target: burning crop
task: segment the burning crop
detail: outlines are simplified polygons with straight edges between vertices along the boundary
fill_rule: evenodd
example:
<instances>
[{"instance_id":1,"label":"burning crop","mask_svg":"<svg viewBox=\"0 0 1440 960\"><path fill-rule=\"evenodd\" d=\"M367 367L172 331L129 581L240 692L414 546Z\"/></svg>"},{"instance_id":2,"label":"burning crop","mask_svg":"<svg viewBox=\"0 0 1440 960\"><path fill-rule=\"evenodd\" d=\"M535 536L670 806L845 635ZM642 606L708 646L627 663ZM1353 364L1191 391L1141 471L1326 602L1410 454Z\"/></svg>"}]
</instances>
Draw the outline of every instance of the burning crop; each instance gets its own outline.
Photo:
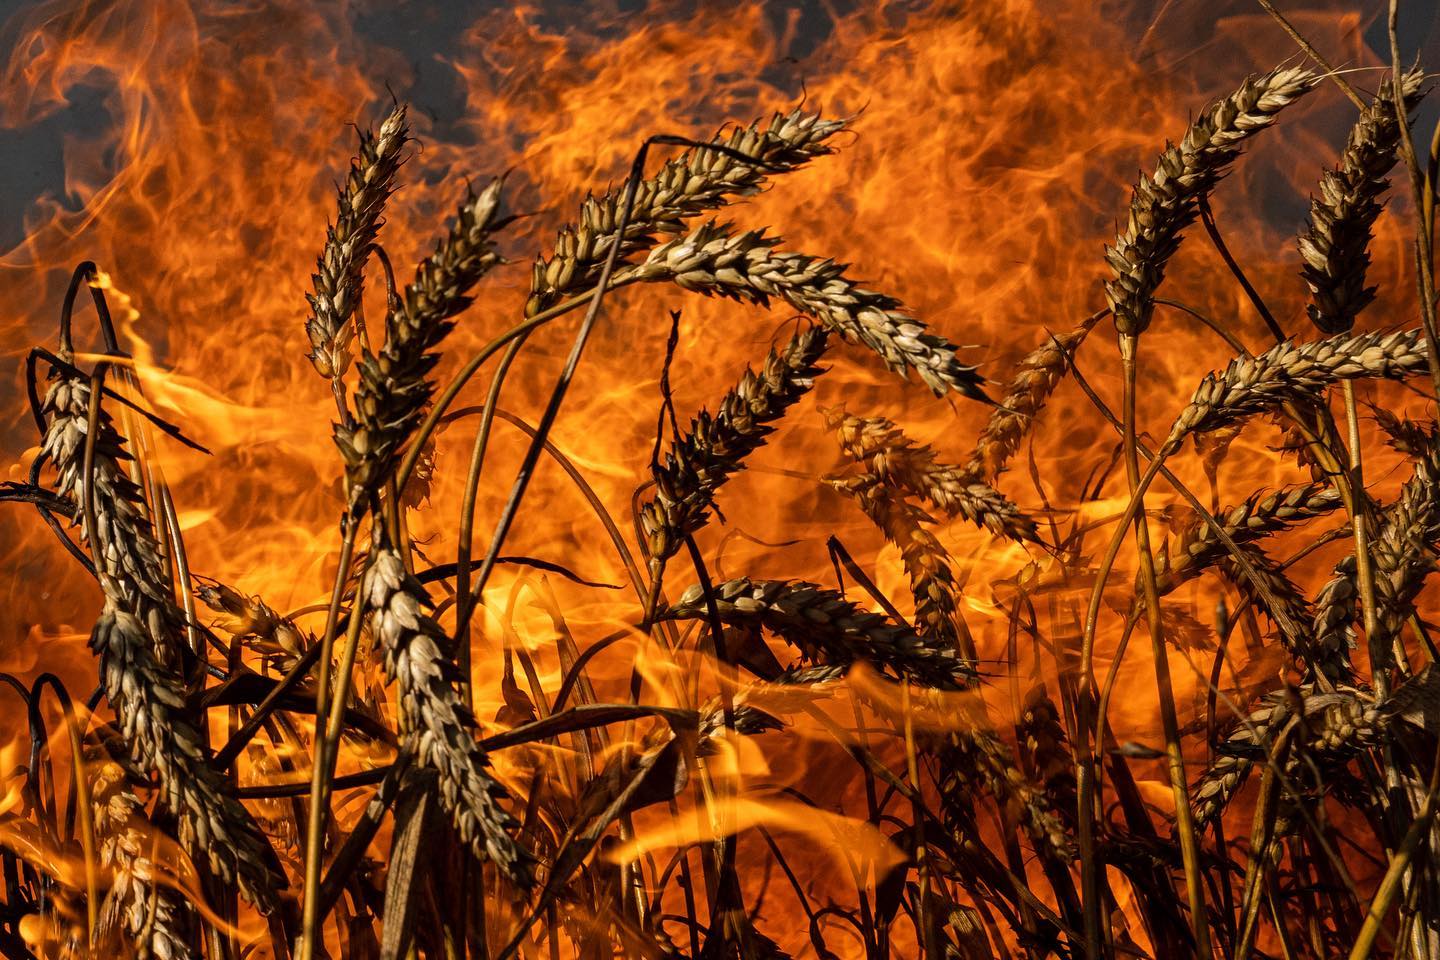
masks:
<instances>
[{"instance_id":1,"label":"burning crop","mask_svg":"<svg viewBox=\"0 0 1440 960\"><path fill-rule=\"evenodd\" d=\"M1126 27L1082 9L871 7L833 16L803 96L781 67L807 30L764 4L728 13L659 11L633 30L523 7L460 31L447 61L463 95L447 123L376 79L405 73L327 7L54 0L12 20L0 124L33 127L106 77L108 131L66 151L67 197L35 203L0 273L15 410L0 526L8 611L0 623L0 954L18 957L925 957L1440 957L1440 749L1430 576L1440 535L1440 363L1433 245L1439 138L1422 135L1433 78L1403 56L1397 17L1265 8L1229 26L1250 61L1193 89L1159 82L1119 45Z\"/></svg>"}]
</instances>

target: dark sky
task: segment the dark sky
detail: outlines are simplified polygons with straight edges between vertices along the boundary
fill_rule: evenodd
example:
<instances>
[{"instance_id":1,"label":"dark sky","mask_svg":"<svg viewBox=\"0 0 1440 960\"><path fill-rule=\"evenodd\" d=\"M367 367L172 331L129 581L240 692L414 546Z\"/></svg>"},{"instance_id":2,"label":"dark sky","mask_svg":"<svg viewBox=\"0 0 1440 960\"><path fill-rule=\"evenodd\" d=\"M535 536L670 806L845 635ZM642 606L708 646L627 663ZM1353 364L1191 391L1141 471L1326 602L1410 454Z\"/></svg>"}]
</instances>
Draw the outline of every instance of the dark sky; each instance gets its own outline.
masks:
<instances>
[{"instance_id":1,"label":"dark sky","mask_svg":"<svg viewBox=\"0 0 1440 960\"><path fill-rule=\"evenodd\" d=\"M424 2L353 0L342 7L348 10L356 35L397 51L409 65L409 84L397 94L434 119L439 134L464 106L452 70L443 60L467 27L489 12L500 12L505 5L492 2ZM23 214L37 196L63 194L62 139L66 133L94 130L106 122L103 87L82 85L68 92L69 107L21 130L0 127L0 256L23 237ZM1137 0L1117 8L1139 37L1151 20L1254 10L1243 0ZM1402 12L1402 42L1407 58L1419 50L1432 66L1440 62L1440 5L1431 0L1409 0ZM799 10L793 54L800 58L824 38L831 13L854 5L846 0L805 0L774 5L777 18ZM1373 18L1365 39L1373 49L1385 49L1384 0L1362 0L1352 6ZM622 28L646 7L640 0L609 0L607 16ZM561 25L579 18L574 2L544 2L542 18ZM43 6L30 0L0 0L0 24L9 24L15 15ZM15 32L0 25L0 61L11 59ZM690 6L665 0L656 0L656 6L668 12ZM1419 121L1424 130L1440 110L1432 104ZM82 0L65 0L67 6L78 6ZM1238 73L1252 65L1236 65Z\"/></svg>"}]
</instances>

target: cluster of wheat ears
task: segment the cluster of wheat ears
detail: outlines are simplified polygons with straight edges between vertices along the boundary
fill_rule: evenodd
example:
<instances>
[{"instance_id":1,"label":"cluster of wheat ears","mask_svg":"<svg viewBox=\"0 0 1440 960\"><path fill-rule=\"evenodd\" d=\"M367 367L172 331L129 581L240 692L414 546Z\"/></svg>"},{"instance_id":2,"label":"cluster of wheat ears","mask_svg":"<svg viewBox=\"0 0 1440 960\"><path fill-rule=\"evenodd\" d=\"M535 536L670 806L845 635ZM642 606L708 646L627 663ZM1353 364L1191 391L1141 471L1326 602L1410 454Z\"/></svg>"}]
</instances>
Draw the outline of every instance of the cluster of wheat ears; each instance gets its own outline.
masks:
<instances>
[{"instance_id":1,"label":"cluster of wheat ears","mask_svg":"<svg viewBox=\"0 0 1440 960\"><path fill-rule=\"evenodd\" d=\"M30 401L42 443L28 483L6 483L3 498L32 504L104 595L91 638L100 687L82 710L55 678L3 678L29 707L31 749L2 774L13 788L0 812L0 951L9 956L133 953L148 957L287 955L543 957L784 957L777 939L808 943L817 956L1044 957L1201 956L1440 956L1440 748L1435 647L1416 607L1440 541L1440 438L1434 424L1382 414L1377 421L1414 471L1390 503L1366 489L1354 381L1417 378L1440 397L1432 252L1436 151L1418 159L1409 126L1427 82L1397 62L1371 96L1334 71L1281 66L1205 107L1135 187L1124 229L1108 250L1107 307L1027 355L992 402L980 374L894 298L860 287L836 261L786 252L777 238L706 217L831 150L847 122L798 110L697 141L647 141L622 188L588 200L534 269L524 318L469 359L442 389L432 376L442 343L485 275L501 265L502 180L468 193L447 230L402 286L378 240L410 137L403 107L361 136L308 295L310 363L332 386L346 502L328 610L318 633L188 566L175 503L151 461L156 442L194 442L148 410L139 380L119 349L96 267L81 265L64 300L58 347L31 352ZM608 291L642 281L794 311L809 320L657 450L633 509L634 539L606 520L634 591L634 622L679 664L715 664L653 697L640 682L610 703L598 698L586 666L619 636L586 640L559 629L563 683L547 691L521 648L529 692L515 682L508 646L500 722L476 722L470 655L478 608L542 453L585 482L548 437ZM1317 338L1290 340L1227 253L1226 260L1277 341L1253 355L1217 323L1239 356L1203 379L1154 449L1136 435L1136 368L1169 262L1197 218L1224 254L1207 199L1245 146L1288 106L1331 79L1360 111L1339 163L1322 175L1299 246ZM720 490L810 389L841 339L874 352L892 371L992 405L969 460L950 465L887 419L830 411L827 422L854 466L827 479L897 547L914 596L897 607L847 554L847 585L710 576L694 535L713 521ZM786 881L804 931L766 931L753 879L741 874L728 790L713 760L742 738L780 731L787 711L829 728L863 773L869 821L897 850L892 862L855 862L852 901L814 900L769 832L759 829ZM973 524L1028 547L1091 601L1046 648L1055 668L1034 682L1005 730L972 694L1005 666L979 669L952 557L933 531L942 519ZM1087 546L1087 525L1021 509L997 485L1053 390L1072 376L1114 428L1129 495L1102 553ZM473 553L475 501L492 429L505 376L533 330L583 310L574 345L538 422L485 553ZM1165 465L1189 440L1210 444L1263 415L1277 418L1307 480L1209 510ZM416 551L404 518L431 472L434 435L468 382L493 359L492 381L478 417L455 562L436 565ZM1372 299L1367 248L1396 164L1414 193L1419 326L1369 333L1351 330ZM1183 726L1169 676L1178 614L1160 599L1204 574L1219 577L1236 601L1222 619L1204 710ZM1151 639L1164 751L1118 740L1107 718L1123 648L1138 627ZM1113 414L1073 368L1075 350L1107 318L1117 335L1125 401ZM1221 677L1233 630L1284 650L1285 670L1243 699ZM671 815L710 823L667 862L610 855L668 805ZM1138 569L1122 605L1124 631L1106 677L1096 672L1096 632L1110 577L1122 552ZM1299 558L1327 543L1347 544L1330 580L1312 597L1288 572ZM1190 506L1166 539L1144 507L1159 474ZM82 290L94 298L104 351L77 354L71 311ZM41 703L48 690L62 704L71 769L54 769ZM859 731L842 729L818 703L853 671ZM1334 521L1284 562L1264 549L1279 533ZM359 306L367 276L384 281L384 320L367 328ZM1174 806L1141 795L1134 765L1163 770ZM357 743L385 762L337 777L341 745ZM212 743L207 710L233 710L228 742ZM490 758L506 750L526 776L497 778ZM646 153L657 145L679 151L647 178ZM359 684L366 663L382 664L386 686ZM360 788L364 805L342 809L333 798ZM1014 635L1034 618L1016 603Z\"/></svg>"}]
</instances>

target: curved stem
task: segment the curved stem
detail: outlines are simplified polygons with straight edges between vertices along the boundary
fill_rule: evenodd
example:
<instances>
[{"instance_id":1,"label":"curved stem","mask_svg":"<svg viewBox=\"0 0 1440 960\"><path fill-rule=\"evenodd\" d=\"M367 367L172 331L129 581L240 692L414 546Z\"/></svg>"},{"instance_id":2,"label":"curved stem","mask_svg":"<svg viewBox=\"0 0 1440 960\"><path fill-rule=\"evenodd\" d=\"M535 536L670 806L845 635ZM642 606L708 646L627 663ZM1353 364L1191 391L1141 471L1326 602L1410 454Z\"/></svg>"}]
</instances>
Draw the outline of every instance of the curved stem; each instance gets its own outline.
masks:
<instances>
[{"instance_id":1,"label":"curved stem","mask_svg":"<svg viewBox=\"0 0 1440 960\"><path fill-rule=\"evenodd\" d=\"M486 454L500 392L511 365L526 341L528 334L511 341L493 376L482 413L480 426L473 445L460 516L457 553L454 647L460 672L462 693L468 706L474 709L469 642L470 623L473 607L470 580L476 500L481 472Z\"/></svg>"},{"instance_id":2,"label":"curved stem","mask_svg":"<svg viewBox=\"0 0 1440 960\"><path fill-rule=\"evenodd\" d=\"M1124 430L1124 456L1132 500L1136 505L1134 527L1144 598L1145 611L1150 631L1163 730L1166 742L1167 765L1176 808L1176 826L1179 837L1196 952L1199 957L1210 957L1208 918L1206 914L1204 885L1186 778L1179 726L1162 623L1154 561L1143 503L1144 493L1138 489L1140 477L1136 430L1136 390L1138 337L1122 336L1120 342L1124 379L1122 422Z\"/></svg>"}]
</instances>

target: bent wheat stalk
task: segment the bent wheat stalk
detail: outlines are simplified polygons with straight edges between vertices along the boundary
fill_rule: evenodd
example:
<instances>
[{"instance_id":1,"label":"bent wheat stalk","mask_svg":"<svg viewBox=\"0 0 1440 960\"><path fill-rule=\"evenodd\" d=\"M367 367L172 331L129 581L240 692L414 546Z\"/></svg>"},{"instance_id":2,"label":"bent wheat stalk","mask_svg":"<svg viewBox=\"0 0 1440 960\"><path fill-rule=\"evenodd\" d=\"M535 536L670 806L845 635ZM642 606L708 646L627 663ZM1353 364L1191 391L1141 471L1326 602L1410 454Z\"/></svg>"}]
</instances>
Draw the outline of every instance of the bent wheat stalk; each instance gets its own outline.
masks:
<instances>
[{"instance_id":1,"label":"bent wheat stalk","mask_svg":"<svg viewBox=\"0 0 1440 960\"><path fill-rule=\"evenodd\" d=\"M863 418L841 412L827 414L830 427L835 430L843 449L855 460L884 482L921 498L951 517L960 517L997 535L1016 541L1036 541L1035 523L995 489L977 479L965 469L940 463L934 450L911 440L890 420L878 417Z\"/></svg>"},{"instance_id":2,"label":"bent wheat stalk","mask_svg":"<svg viewBox=\"0 0 1440 960\"><path fill-rule=\"evenodd\" d=\"M640 526L648 541L652 576L658 577L659 568L682 547L685 537L698 531L706 522L717 491L733 473L744 468L744 459L762 445L774 428L770 426L806 393L823 369L816 365L826 349L829 334L822 328L811 328L796 335L777 352L772 350L758 374L747 368L737 385L726 393L713 414L703 409L691 423L689 431L675 439L663 457L654 466L655 495L639 507Z\"/></svg>"},{"instance_id":3,"label":"bent wheat stalk","mask_svg":"<svg viewBox=\"0 0 1440 960\"><path fill-rule=\"evenodd\" d=\"M103 689L135 758L159 775L162 799L178 820L180 841L190 855L227 883L235 883L243 895L265 913L274 908L285 883L271 848L210 758L204 740L185 707L184 685L175 667L185 620L177 606L140 492L121 467L126 445L99 400L99 376L89 381L63 374L56 377L42 403L48 426L41 448L57 468L57 491L83 504L82 538L91 550L105 603L91 634L91 648L99 658Z\"/></svg>"},{"instance_id":4,"label":"bent wheat stalk","mask_svg":"<svg viewBox=\"0 0 1440 960\"><path fill-rule=\"evenodd\" d=\"M686 235L656 247L644 262L621 276L651 282L670 282L693 292L764 305L774 298L821 322L850 341L863 344L878 354L890 369L902 374L912 369L938 397L952 390L976 399L986 399L976 369L959 361L954 345L927 330L925 324L905 313L898 300L862 287L846 276L845 266L831 260L775 250L779 240L759 231L734 232L731 226L711 221Z\"/></svg>"},{"instance_id":5,"label":"bent wheat stalk","mask_svg":"<svg viewBox=\"0 0 1440 960\"><path fill-rule=\"evenodd\" d=\"M327 228L326 240L312 277L314 292L306 295L312 311L305 328L311 344L310 361L320 375L331 379L342 417L346 416L342 379L352 360L350 345L354 330L349 323L361 299L363 272L381 226L384 207L394 188L394 183L401 161L401 151L408 137L405 106L396 106L375 131L361 131L358 157L353 159L345 184L338 189L338 213L335 222Z\"/></svg>"}]
</instances>

